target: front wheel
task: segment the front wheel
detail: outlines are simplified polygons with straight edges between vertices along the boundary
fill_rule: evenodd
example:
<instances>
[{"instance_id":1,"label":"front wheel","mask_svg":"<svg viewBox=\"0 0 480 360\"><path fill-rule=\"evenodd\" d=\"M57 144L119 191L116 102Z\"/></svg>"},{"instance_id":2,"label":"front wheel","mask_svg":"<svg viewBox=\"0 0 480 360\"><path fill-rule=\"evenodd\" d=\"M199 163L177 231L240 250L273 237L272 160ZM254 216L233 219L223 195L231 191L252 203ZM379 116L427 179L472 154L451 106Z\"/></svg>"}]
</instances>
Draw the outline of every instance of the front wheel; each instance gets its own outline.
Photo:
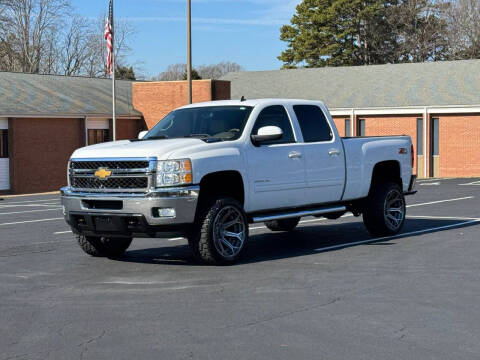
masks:
<instances>
[{"instance_id":1,"label":"front wheel","mask_svg":"<svg viewBox=\"0 0 480 360\"><path fill-rule=\"evenodd\" d=\"M397 234L403 227L405 220L406 212L405 197L399 185L395 183L384 183L375 186L372 190L366 202L363 214L363 221L368 231L375 236L385 236Z\"/></svg>"},{"instance_id":2,"label":"front wheel","mask_svg":"<svg viewBox=\"0 0 480 360\"><path fill-rule=\"evenodd\" d=\"M233 198L219 198L212 202L211 205L205 206L200 211L195 228L193 233L188 236L189 245L195 257L202 262L212 264L227 264L235 262L241 256L248 238L248 223L246 215L241 204Z\"/></svg>"},{"instance_id":3,"label":"front wheel","mask_svg":"<svg viewBox=\"0 0 480 360\"><path fill-rule=\"evenodd\" d=\"M96 257L118 257L124 254L132 242L132 238L122 238L100 237L77 235L77 241L82 250L87 254Z\"/></svg>"}]
</instances>

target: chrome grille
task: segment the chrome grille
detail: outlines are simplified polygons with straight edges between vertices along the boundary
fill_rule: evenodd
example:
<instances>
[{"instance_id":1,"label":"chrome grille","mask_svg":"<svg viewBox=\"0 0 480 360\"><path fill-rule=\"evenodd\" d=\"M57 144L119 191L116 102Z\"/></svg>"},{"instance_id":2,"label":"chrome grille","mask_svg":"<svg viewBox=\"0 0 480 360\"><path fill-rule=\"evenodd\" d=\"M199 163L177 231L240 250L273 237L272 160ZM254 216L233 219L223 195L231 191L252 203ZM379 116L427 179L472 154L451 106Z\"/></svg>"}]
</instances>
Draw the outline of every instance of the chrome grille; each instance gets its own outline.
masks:
<instances>
[{"instance_id":1,"label":"chrome grille","mask_svg":"<svg viewBox=\"0 0 480 360\"><path fill-rule=\"evenodd\" d=\"M69 172L70 185L74 191L87 191L132 192L144 192L153 186L153 174L156 168L156 159L72 159L70 163ZM100 169L104 169L111 172L109 176L103 179L95 177L95 172Z\"/></svg>"},{"instance_id":2,"label":"chrome grille","mask_svg":"<svg viewBox=\"0 0 480 360\"><path fill-rule=\"evenodd\" d=\"M147 188L148 184L148 177L126 177L110 178L106 180L99 180L95 178L89 177L73 177L72 179L71 186L75 188L88 189L129 189L136 189Z\"/></svg>"},{"instance_id":3,"label":"chrome grille","mask_svg":"<svg viewBox=\"0 0 480 360\"><path fill-rule=\"evenodd\" d=\"M149 161L71 161L71 169L97 169L102 167L111 169L147 169L149 166Z\"/></svg>"}]
</instances>

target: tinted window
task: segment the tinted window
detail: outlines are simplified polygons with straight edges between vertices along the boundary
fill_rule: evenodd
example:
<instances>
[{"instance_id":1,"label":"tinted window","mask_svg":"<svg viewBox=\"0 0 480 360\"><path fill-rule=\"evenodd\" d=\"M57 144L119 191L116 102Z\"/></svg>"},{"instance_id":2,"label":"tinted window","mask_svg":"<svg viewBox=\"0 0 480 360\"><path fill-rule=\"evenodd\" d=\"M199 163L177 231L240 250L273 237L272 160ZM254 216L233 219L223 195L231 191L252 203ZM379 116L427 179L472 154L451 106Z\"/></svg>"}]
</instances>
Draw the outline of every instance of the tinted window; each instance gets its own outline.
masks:
<instances>
[{"instance_id":1,"label":"tinted window","mask_svg":"<svg viewBox=\"0 0 480 360\"><path fill-rule=\"evenodd\" d=\"M88 129L88 145L91 145L105 142L109 141L109 130L107 129Z\"/></svg>"},{"instance_id":2,"label":"tinted window","mask_svg":"<svg viewBox=\"0 0 480 360\"><path fill-rule=\"evenodd\" d=\"M333 135L323 112L318 106L312 105L294 105L293 108L298 120L303 136L305 142L311 142L328 141L332 139Z\"/></svg>"},{"instance_id":3,"label":"tinted window","mask_svg":"<svg viewBox=\"0 0 480 360\"><path fill-rule=\"evenodd\" d=\"M8 130L4 129L0 129L0 158L8 158Z\"/></svg>"},{"instance_id":4,"label":"tinted window","mask_svg":"<svg viewBox=\"0 0 480 360\"><path fill-rule=\"evenodd\" d=\"M359 119L358 124L358 135L361 136L365 136L365 119Z\"/></svg>"},{"instance_id":5,"label":"tinted window","mask_svg":"<svg viewBox=\"0 0 480 360\"><path fill-rule=\"evenodd\" d=\"M248 118L253 108L248 106L210 106L206 107L195 107L176 110L170 113L155 126L143 139L147 140L150 138L162 137L167 138L190 137L197 137L203 139L213 139L226 141L238 139L242 134Z\"/></svg>"},{"instance_id":6,"label":"tinted window","mask_svg":"<svg viewBox=\"0 0 480 360\"><path fill-rule=\"evenodd\" d=\"M350 119L348 118L346 119L345 120L345 135L346 137L350 137L350 133L351 127Z\"/></svg>"},{"instance_id":7,"label":"tinted window","mask_svg":"<svg viewBox=\"0 0 480 360\"><path fill-rule=\"evenodd\" d=\"M417 155L423 155L423 118L418 118L417 121Z\"/></svg>"},{"instance_id":8,"label":"tinted window","mask_svg":"<svg viewBox=\"0 0 480 360\"><path fill-rule=\"evenodd\" d=\"M263 143L266 144L271 144L288 143L295 142L294 136L290 121L286 111L284 107L280 105L276 105L267 107L261 111L255 123L252 133L253 135L257 135L258 131L261 127L270 126L276 126L282 129L284 135L279 139L274 141Z\"/></svg>"},{"instance_id":9,"label":"tinted window","mask_svg":"<svg viewBox=\"0 0 480 360\"><path fill-rule=\"evenodd\" d=\"M439 120L438 118L434 118L433 120L432 118L432 154L435 155L439 155Z\"/></svg>"}]
</instances>

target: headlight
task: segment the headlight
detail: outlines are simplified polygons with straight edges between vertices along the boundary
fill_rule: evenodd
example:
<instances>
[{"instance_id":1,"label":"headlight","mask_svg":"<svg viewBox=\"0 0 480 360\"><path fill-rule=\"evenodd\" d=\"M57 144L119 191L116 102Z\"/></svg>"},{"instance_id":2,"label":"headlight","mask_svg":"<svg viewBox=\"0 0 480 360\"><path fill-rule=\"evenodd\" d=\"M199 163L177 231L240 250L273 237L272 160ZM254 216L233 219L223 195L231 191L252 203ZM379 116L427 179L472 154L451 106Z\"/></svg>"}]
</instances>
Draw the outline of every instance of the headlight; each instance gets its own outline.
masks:
<instances>
[{"instance_id":1,"label":"headlight","mask_svg":"<svg viewBox=\"0 0 480 360\"><path fill-rule=\"evenodd\" d=\"M181 185L192 184L192 167L190 159L184 159L182 160L178 160L158 161L157 164L156 187L161 187Z\"/></svg>"}]
</instances>

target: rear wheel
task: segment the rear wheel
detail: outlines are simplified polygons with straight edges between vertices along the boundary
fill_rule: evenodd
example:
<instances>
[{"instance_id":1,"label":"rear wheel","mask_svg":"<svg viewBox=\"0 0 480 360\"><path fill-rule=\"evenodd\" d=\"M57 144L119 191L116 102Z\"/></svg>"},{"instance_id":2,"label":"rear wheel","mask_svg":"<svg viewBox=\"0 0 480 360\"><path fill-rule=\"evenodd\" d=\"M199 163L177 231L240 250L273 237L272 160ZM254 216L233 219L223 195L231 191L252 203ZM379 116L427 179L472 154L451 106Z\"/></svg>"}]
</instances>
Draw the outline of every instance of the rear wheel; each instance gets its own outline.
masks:
<instances>
[{"instance_id":1,"label":"rear wheel","mask_svg":"<svg viewBox=\"0 0 480 360\"><path fill-rule=\"evenodd\" d=\"M195 257L202 262L212 264L226 264L235 262L241 256L248 238L248 223L247 218L242 206L237 200L230 198L219 198L199 210L200 212L193 233L188 236L189 245Z\"/></svg>"},{"instance_id":2,"label":"rear wheel","mask_svg":"<svg viewBox=\"0 0 480 360\"><path fill-rule=\"evenodd\" d=\"M100 237L87 236L81 235L77 235L77 241L83 251L89 255L97 257L118 257L124 254L132 242L132 238L122 238Z\"/></svg>"},{"instance_id":3,"label":"rear wheel","mask_svg":"<svg viewBox=\"0 0 480 360\"><path fill-rule=\"evenodd\" d=\"M367 200L363 215L363 221L368 231L375 236L383 236L397 234L402 228L405 222L406 208L404 195L399 185L395 183L384 183L375 186L372 190Z\"/></svg>"},{"instance_id":4,"label":"rear wheel","mask_svg":"<svg viewBox=\"0 0 480 360\"><path fill-rule=\"evenodd\" d=\"M273 231L291 231L295 229L295 228L298 224L300 220L299 216L296 218L283 219L264 222L267 227L267 228Z\"/></svg>"}]
</instances>

